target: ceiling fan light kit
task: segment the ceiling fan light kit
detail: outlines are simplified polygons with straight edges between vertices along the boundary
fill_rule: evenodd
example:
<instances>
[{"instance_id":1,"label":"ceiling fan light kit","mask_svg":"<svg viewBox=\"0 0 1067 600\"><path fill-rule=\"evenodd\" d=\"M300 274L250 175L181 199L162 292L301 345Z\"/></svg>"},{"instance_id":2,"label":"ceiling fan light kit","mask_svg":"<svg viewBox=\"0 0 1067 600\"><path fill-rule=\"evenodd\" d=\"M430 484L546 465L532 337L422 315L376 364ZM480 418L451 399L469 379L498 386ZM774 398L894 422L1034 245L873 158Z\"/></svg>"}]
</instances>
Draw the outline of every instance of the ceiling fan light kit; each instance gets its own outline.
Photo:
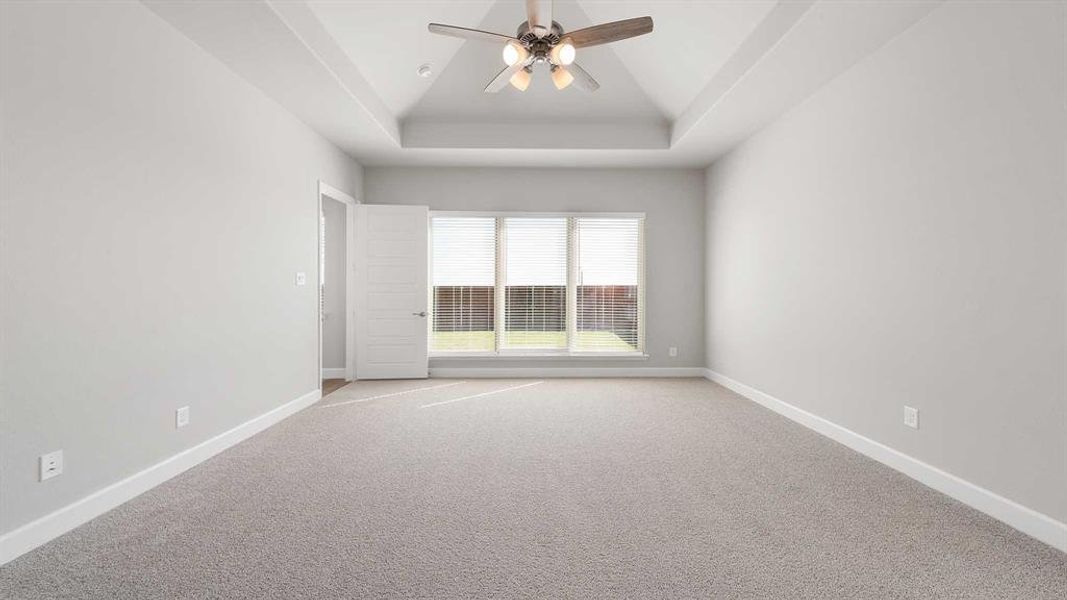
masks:
<instances>
[{"instance_id":1,"label":"ceiling fan light kit","mask_svg":"<svg viewBox=\"0 0 1067 600\"><path fill-rule=\"evenodd\" d=\"M516 72L509 80L512 86L521 91L525 91L527 89L532 78L532 69L525 67Z\"/></svg>"},{"instance_id":2,"label":"ceiling fan light kit","mask_svg":"<svg viewBox=\"0 0 1067 600\"><path fill-rule=\"evenodd\" d=\"M564 37L558 44L554 46L550 52L550 59L553 64L565 66L573 63L576 57L576 50L570 37Z\"/></svg>"},{"instance_id":3,"label":"ceiling fan light kit","mask_svg":"<svg viewBox=\"0 0 1067 600\"><path fill-rule=\"evenodd\" d=\"M532 67L536 64L547 64L554 86L561 91L572 84L585 91L592 92L599 88L599 83L575 62L578 48L600 45L643 35L653 31L653 20L647 16L601 24L571 32L565 32L559 23L552 21L552 0L526 0L527 20L520 24L515 37L475 29L432 23L427 27L431 33L493 43L503 43L502 57L506 66L483 90L488 93L497 93L509 83L521 91L526 91L532 78Z\"/></svg>"},{"instance_id":4,"label":"ceiling fan light kit","mask_svg":"<svg viewBox=\"0 0 1067 600\"><path fill-rule=\"evenodd\" d=\"M522 61L525 62L529 56L529 52L524 46L517 42L513 41L509 41L504 47L502 53L502 57L506 65L511 66L518 62Z\"/></svg>"},{"instance_id":5,"label":"ceiling fan light kit","mask_svg":"<svg viewBox=\"0 0 1067 600\"><path fill-rule=\"evenodd\" d=\"M553 66L551 70L551 77L556 89L561 90L569 86L574 81L574 77L564 66Z\"/></svg>"}]
</instances>

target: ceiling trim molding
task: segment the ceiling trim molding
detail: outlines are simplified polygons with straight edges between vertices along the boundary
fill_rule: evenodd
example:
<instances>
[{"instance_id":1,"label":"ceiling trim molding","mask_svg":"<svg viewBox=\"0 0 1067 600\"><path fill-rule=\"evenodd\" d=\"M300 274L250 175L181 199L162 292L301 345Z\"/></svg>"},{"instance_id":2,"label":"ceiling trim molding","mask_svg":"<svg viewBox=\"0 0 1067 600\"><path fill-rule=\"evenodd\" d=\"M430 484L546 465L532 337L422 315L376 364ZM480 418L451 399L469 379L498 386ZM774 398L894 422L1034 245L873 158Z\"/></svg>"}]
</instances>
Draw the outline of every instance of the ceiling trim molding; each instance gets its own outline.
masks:
<instances>
[{"instance_id":1,"label":"ceiling trim molding","mask_svg":"<svg viewBox=\"0 0 1067 600\"><path fill-rule=\"evenodd\" d=\"M782 30L776 42L772 44L728 86L709 92L711 105L705 110L694 106L694 112L676 122L672 134L672 150L701 159L706 164L710 164L732 148L768 125L912 27L933 11L944 0L897 0L893 2L841 2L822 0L808 3L800 15L785 15L772 11L779 18L795 16L791 25ZM779 6L791 4L790 0L783 0Z\"/></svg>"},{"instance_id":2,"label":"ceiling trim molding","mask_svg":"<svg viewBox=\"0 0 1067 600\"><path fill-rule=\"evenodd\" d=\"M496 148L521 149L668 150L670 142L669 123L649 121L605 122L507 122L501 123L416 120L405 120L402 126L403 148Z\"/></svg>"},{"instance_id":3,"label":"ceiling trim molding","mask_svg":"<svg viewBox=\"0 0 1067 600\"><path fill-rule=\"evenodd\" d=\"M293 34L335 79L340 86L357 102L394 142L400 144L401 140L398 119L388 108L333 38L325 29L311 10L303 0L263 0Z\"/></svg>"},{"instance_id":4,"label":"ceiling trim molding","mask_svg":"<svg viewBox=\"0 0 1067 600\"><path fill-rule=\"evenodd\" d=\"M704 118L783 38L801 19L815 3L815 0L780 0L777 4L694 99L673 124L671 136L672 145L676 144Z\"/></svg>"}]
</instances>

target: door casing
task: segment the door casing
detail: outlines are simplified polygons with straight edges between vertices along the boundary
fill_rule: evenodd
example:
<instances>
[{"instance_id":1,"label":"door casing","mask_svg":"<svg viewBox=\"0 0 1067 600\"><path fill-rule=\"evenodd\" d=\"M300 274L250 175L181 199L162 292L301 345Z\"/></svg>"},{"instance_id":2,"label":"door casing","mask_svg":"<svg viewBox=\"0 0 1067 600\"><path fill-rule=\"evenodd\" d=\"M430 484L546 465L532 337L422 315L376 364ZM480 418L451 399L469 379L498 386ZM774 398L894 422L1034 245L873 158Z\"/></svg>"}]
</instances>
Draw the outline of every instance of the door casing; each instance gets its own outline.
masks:
<instances>
[{"instance_id":1,"label":"door casing","mask_svg":"<svg viewBox=\"0 0 1067 600\"><path fill-rule=\"evenodd\" d=\"M343 203L345 210L345 313L346 315L344 380L349 381L355 380L355 323L356 316L355 295L355 266L356 250L355 245L356 207L361 203L356 198L320 180L318 184L316 220L317 261L321 259L324 241L320 224L320 219L323 212L323 197ZM323 303L320 297L316 303L318 334L317 378L321 387L323 354L322 350L323 338ZM316 267L316 294L320 294L322 288L321 269Z\"/></svg>"}]
</instances>

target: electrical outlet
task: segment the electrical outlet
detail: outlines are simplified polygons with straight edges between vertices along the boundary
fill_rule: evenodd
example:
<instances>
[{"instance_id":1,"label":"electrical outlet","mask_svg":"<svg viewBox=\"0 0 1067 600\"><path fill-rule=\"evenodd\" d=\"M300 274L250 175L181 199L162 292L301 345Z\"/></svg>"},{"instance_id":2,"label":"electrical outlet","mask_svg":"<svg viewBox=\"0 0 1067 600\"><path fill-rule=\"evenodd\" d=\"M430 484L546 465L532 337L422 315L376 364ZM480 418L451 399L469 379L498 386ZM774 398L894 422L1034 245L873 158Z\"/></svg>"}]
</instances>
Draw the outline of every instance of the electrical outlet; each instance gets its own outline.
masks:
<instances>
[{"instance_id":1,"label":"electrical outlet","mask_svg":"<svg viewBox=\"0 0 1067 600\"><path fill-rule=\"evenodd\" d=\"M297 272L295 276L295 286L304 286L306 283L306 272Z\"/></svg>"},{"instance_id":2,"label":"electrical outlet","mask_svg":"<svg viewBox=\"0 0 1067 600\"><path fill-rule=\"evenodd\" d=\"M39 477L40 481L44 481L59 475L63 472L63 450L59 450L39 456Z\"/></svg>"},{"instance_id":3,"label":"electrical outlet","mask_svg":"<svg viewBox=\"0 0 1067 600\"><path fill-rule=\"evenodd\" d=\"M190 415L189 414L189 407L185 406L177 409L175 413L175 424L176 428L180 428L186 426L189 422Z\"/></svg>"},{"instance_id":4,"label":"electrical outlet","mask_svg":"<svg viewBox=\"0 0 1067 600\"><path fill-rule=\"evenodd\" d=\"M914 429L919 429L919 412L916 408L905 406L904 409L904 424Z\"/></svg>"},{"instance_id":5,"label":"electrical outlet","mask_svg":"<svg viewBox=\"0 0 1067 600\"><path fill-rule=\"evenodd\" d=\"M669 356L672 357L677 357L678 355L678 351L677 347L669 347L668 352Z\"/></svg>"}]
</instances>

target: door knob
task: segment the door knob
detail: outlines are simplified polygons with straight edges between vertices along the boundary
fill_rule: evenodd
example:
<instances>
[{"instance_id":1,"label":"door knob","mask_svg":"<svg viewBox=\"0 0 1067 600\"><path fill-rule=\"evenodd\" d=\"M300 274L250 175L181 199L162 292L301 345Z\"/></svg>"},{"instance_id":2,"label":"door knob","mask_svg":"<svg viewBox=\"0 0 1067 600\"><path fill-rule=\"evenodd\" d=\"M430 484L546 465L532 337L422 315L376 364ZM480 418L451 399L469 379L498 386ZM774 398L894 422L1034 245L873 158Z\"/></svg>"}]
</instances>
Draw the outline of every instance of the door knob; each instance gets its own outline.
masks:
<instances>
[{"instance_id":1,"label":"door knob","mask_svg":"<svg viewBox=\"0 0 1067 600\"><path fill-rule=\"evenodd\" d=\"M425 317L429 314L425 311L421 311L421 312L412 313L414 316Z\"/></svg>"}]
</instances>

